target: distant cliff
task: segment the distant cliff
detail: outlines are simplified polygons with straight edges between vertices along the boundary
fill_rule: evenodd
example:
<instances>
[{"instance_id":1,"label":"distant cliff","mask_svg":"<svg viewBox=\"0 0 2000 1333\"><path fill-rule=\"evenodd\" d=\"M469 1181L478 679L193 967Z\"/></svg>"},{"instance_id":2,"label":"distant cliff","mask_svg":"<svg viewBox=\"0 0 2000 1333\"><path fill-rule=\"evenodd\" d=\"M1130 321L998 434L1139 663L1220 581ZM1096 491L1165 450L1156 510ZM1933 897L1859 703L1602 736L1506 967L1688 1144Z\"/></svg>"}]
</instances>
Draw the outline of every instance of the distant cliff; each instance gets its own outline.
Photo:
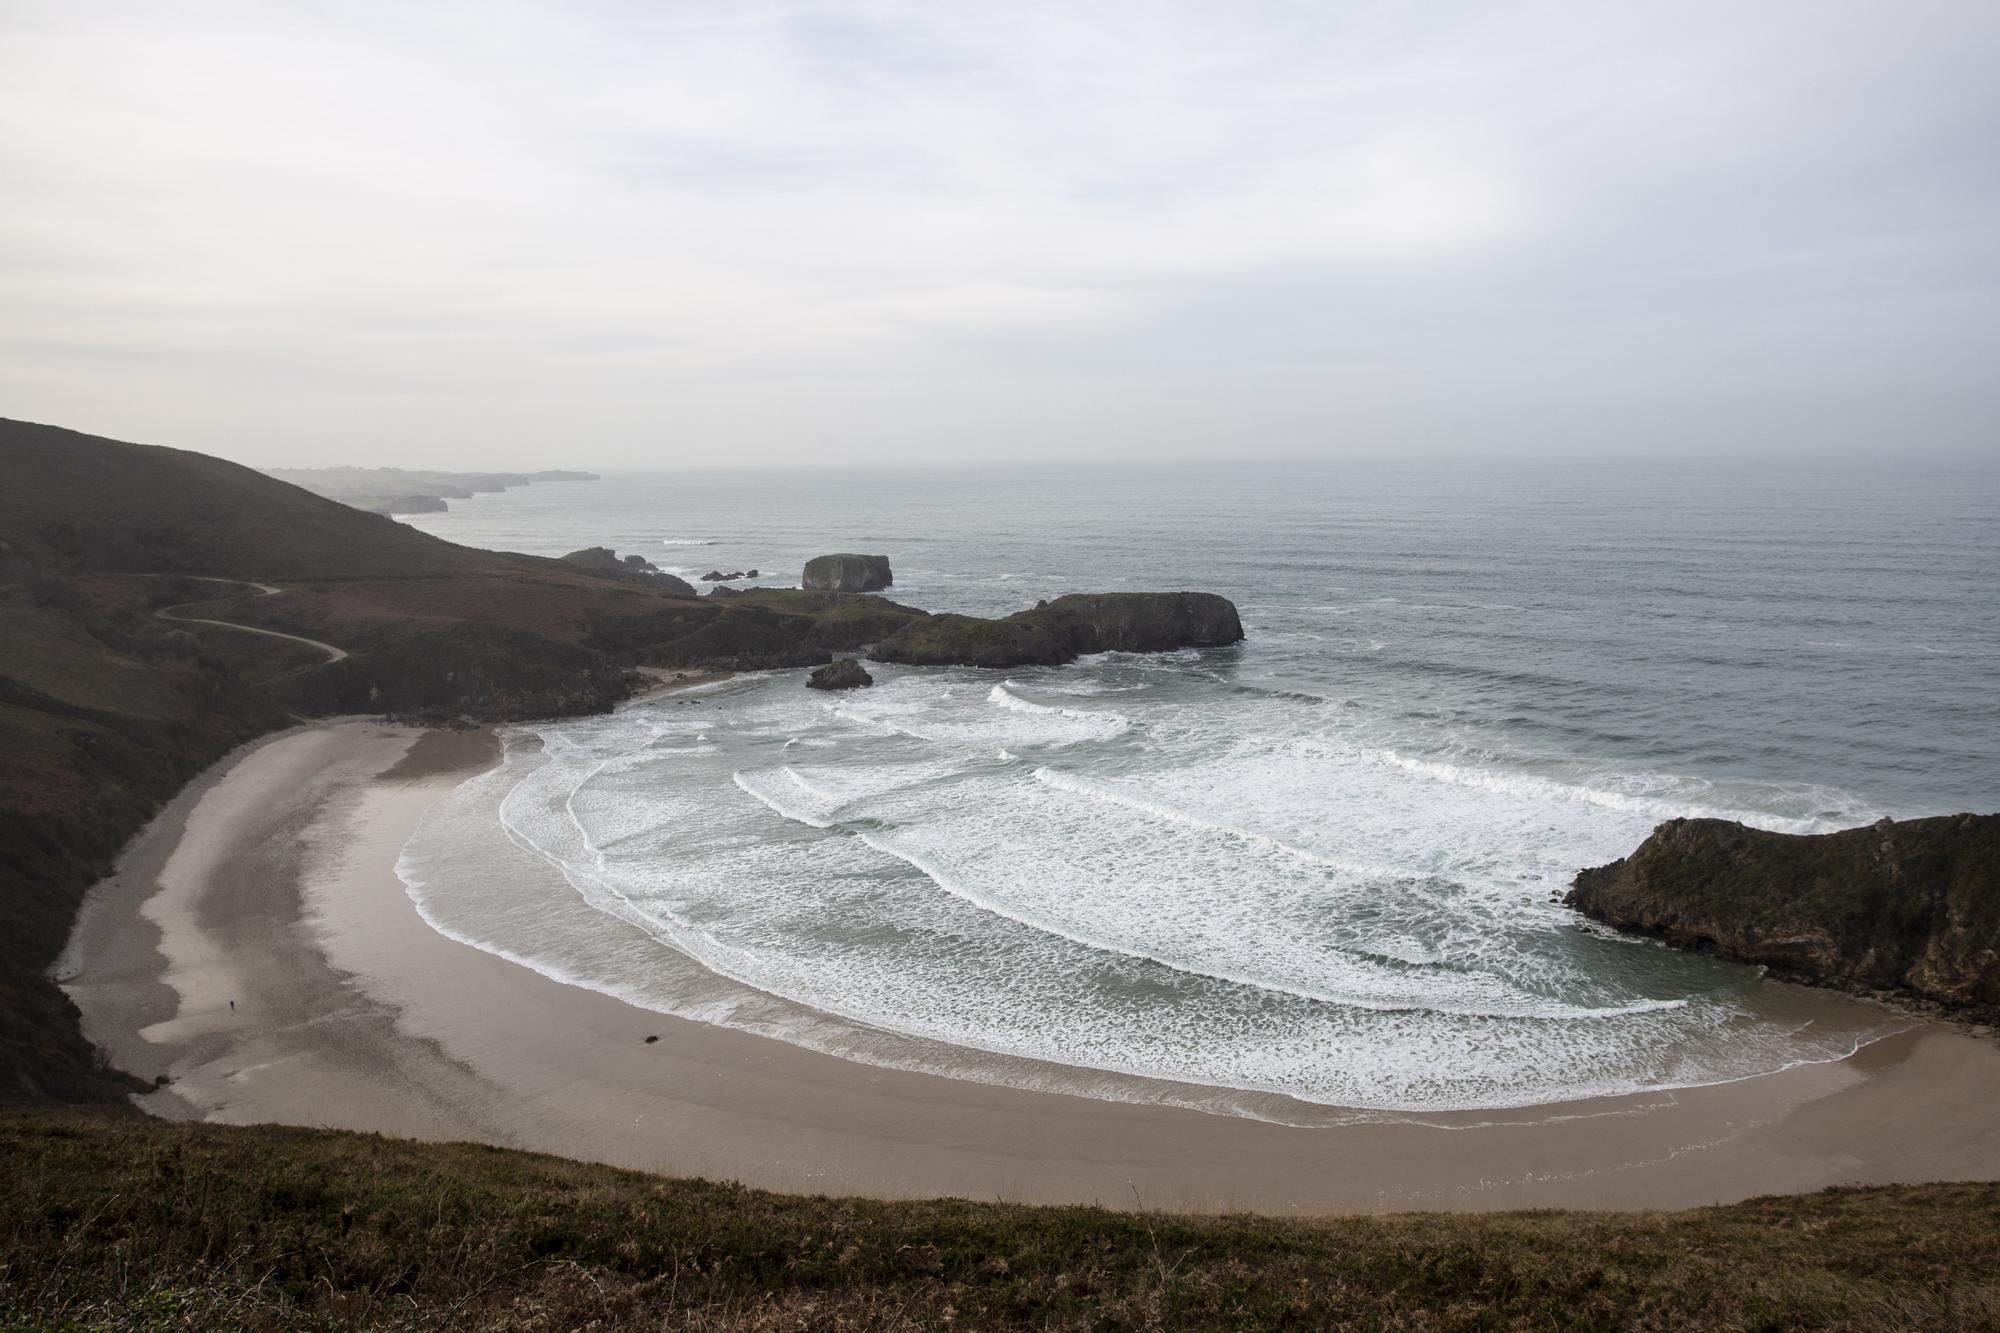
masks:
<instances>
[{"instance_id":1,"label":"distant cliff","mask_svg":"<svg viewBox=\"0 0 2000 1333\"><path fill-rule=\"evenodd\" d=\"M300 469L264 469L265 474L314 493L369 512L387 515L446 511L449 501L541 482L600 480L596 474L578 471L546 470L529 473L424 471L393 468L328 467Z\"/></svg>"},{"instance_id":2,"label":"distant cliff","mask_svg":"<svg viewBox=\"0 0 2000 1333\"><path fill-rule=\"evenodd\" d=\"M1662 824L1630 857L1579 873L1565 901L1595 920L1735 960L1768 965L1793 978L1845 989L1898 992L1955 1008L2000 1014L2000 815L1963 814L1875 824L1823 835L1784 835L1716 819L1678 819Z\"/></svg>"}]
</instances>

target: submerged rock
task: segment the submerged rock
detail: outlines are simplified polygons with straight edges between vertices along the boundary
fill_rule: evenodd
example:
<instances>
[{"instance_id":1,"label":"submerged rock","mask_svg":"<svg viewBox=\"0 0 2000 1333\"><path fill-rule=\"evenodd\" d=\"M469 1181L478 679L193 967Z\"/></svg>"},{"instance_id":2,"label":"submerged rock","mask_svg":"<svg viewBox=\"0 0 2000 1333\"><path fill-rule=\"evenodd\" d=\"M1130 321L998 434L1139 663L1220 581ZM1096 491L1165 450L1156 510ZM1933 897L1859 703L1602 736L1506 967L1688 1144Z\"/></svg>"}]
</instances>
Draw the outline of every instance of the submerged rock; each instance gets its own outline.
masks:
<instances>
[{"instance_id":1,"label":"submerged rock","mask_svg":"<svg viewBox=\"0 0 2000 1333\"><path fill-rule=\"evenodd\" d=\"M1631 856L1578 874L1565 902L1595 920L1733 960L1767 965L1794 979L1845 989L1900 992L1956 1008L2000 1008L2000 815L1962 814L1876 824L1822 835L1784 835L1716 819L1677 819L1661 824Z\"/></svg>"},{"instance_id":2,"label":"submerged rock","mask_svg":"<svg viewBox=\"0 0 2000 1333\"><path fill-rule=\"evenodd\" d=\"M866 687L873 684L873 677L853 658L844 658L810 672L806 683L809 688L825 690L839 690Z\"/></svg>"},{"instance_id":3,"label":"submerged rock","mask_svg":"<svg viewBox=\"0 0 2000 1333\"><path fill-rule=\"evenodd\" d=\"M887 556L842 553L817 557L808 561L804 567L801 587L808 591L871 592L893 585L893 577Z\"/></svg>"}]
</instances>

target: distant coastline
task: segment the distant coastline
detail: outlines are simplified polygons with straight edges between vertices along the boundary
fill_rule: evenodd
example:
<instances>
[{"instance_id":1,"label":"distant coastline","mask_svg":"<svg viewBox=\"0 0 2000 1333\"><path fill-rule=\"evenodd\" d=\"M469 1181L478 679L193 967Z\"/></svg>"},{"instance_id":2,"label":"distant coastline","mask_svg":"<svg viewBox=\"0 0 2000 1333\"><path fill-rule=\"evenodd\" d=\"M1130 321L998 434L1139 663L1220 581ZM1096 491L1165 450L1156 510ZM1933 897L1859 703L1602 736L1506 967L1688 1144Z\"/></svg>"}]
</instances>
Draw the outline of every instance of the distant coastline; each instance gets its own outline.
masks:
<instances>
[{"instance_id":1,"label":"distant coastline","mask_svg":"<svg viewBox=\"0 0 2000 1333\"><path fill-rule=\"evenodd\" d=\"M543 470L529 473L428 471L386 468L341 467L296 469L274 468L261 469L266 475L368 512L389 516L402 514L447 512L450 501L542 482L601 481L599 474L570 470Z\"/></svg>"}]
</instances>

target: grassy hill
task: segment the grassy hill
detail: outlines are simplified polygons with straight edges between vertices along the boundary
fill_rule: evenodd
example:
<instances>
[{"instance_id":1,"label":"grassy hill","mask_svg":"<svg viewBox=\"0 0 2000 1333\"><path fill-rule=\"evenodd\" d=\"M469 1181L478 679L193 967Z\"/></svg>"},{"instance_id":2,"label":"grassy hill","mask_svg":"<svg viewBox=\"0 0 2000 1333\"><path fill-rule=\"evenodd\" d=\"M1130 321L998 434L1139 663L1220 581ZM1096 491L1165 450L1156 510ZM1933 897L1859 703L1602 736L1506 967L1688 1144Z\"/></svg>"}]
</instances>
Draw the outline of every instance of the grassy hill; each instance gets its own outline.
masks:
<instances>
[{"instance_id":1,"label":"grassy hill","mask_svg":"<svg viewBox=\"0 0 2000 1333\"><path fill-rule=\"evenodd\" d=\"M95 1061L66 999L48 979L83 893L151 814L190 778L240 744L300 717L349 712L489 720L601 712L628 694L640 665L764 666L818 663L867 624L838 596L804 605L698 598L621 573L599 574L561 561L463 548L226 461L187 451L115 441L44 425L0 420L0 1104L114 1099L131 1085ZM206 620L300 636L348 653L342 661L294 640L198 622Z\"/></svg>"},{"instance_id":2,"label":"grassy hill","mask_svg":"<svg viewBox=\"0 0 2000 1333\"><path fill-rule=\"evenodd\" d=\"M645 666L735 670L813 666L928 623L926 612L863 594L768 589L701 598L677 581L640 578L612 556L577 562L463 548L230 462L188 451L109 440L51 426L0 419L0 708L0 1089L0 1103L105 1098L126 1086L115 1073L95 1068L69 1005L47 978L85 887L106 870L121 846L182 783L236 746L291 719L361 711L423 721L520 719L601 712L630 693ZM1192 594L1124 598L1125 603L1182 606ZM924 661L980 660L943 650Z\"/></svg>"},{"instance_id":3,"label":"grassy hill","mask_svg":"<svg viewBox=\"0 0 2000 1333\"><path fill-rule=\"evenodd\" d=\"M0 1118L0 1325L37 1328L926 1329L1989 1329L2000 1326L2000 1185L1970 1184L1847 1190L1678 1212L1539 1213L1335 1219L1211 1218L950 1201L894 1202L779 1196L721 1183L668 1179L512 1151L291 1128Z\"/></svg>"},{"instance_id":4,"label":"grassy hill","mask_svg":"<svg viewBox=\"0 0 2000 1333\"><path fill-rule=\"evenodd\" d=\"M190 451L113 441L51 426L0 419L0 538L12 541L39 565L77 572L176 573L273 582L458 576L510 572L526 563L551 564L460 547L380 516L368 514L230 462Z\"/></svg>"}]
</instances>

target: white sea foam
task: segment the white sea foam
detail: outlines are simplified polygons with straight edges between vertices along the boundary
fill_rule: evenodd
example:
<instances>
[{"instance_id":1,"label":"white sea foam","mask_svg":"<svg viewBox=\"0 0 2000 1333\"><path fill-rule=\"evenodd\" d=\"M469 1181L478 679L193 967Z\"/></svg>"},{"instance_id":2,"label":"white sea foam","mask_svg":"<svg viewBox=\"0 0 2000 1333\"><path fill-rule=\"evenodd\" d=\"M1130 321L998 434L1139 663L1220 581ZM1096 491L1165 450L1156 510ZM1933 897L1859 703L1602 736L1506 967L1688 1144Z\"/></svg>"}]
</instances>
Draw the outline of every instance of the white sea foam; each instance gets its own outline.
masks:
<instances>
[{"instance_id":1,"label":"white sea foam","mask_svg":"<svg viewBox=\"0 0 2000 1333\"><path fill-rule=\"evenodd\" d=\"M1384 750L1373 754L1379 761L1437 781L1498 792L1580 802L1659 818L1694 817L1729 818L1772 831L1804 834L1830 831L1842 825L1820 817L1792 818L1755 810L1720 809L1693 800L1631 794L1614 786L1564 782L1538 776L1422 759ZM1671 780L1648 776L1637 779L1650 787L1671 785ZM1631 775L1612 775L1609 781L1629 780Z\"/></svg>"},{"instance_id":2,"label":"white sea foam","mask_svg":"<svg viewBox=\"0 0 2000 1333\"><path fill-rule=\"evenodd\" d=\"M1111 784L1060 771L1044 766L1033 771L1035 780L1064 791L1123 806L1154 818L1242 839L1303 860L1313 861L1350 875L1378 878L1399 878L1415 873L1343 857L1326 855L1306 848L1294 846L1263 834L1230 826L1163 803L1128 793Z\"/></svg>"},{"instance_id":3,"label":"white sea foam","mask_svg":"<svg viewBox=\"0 0 2000 1333\"><path fill-rule=\"evenodd\" d=\"M1006 681L992 687L987 696L988 701L1002 708L1038 718L1058 718L1075 726L1067 732L1076 739L1104 739L1124 731L1131 725L1129 719L1120 713L1076 709L1037 702L1022 696L1013 681Z\"/></svg>"},{"instance_id":4,"label":"white sea foam","mask_svg":"<svg viewBox=\"0 0 2000 1333\"><path fill-rule=\"evenodd\" d=\"M1066 707L1037 678L963 689L976 673L889 673L866 699L826 704L781 675L740 685L698 709L651 708L510 732L507 764L455 818L488 818L558 888L513 890L484 870L457 881L434 850L405 877L438 928L579 983L848 1054L981 1077L1023 1078L1017 1059L1073 1069L1075 1079L1137 1075L1216 1093L1225 1109L1268 1108L1265 1093L1319 1105L1414 1111L1506 1105L1732 1078L1851 1050L1857 1031L1793 1032L1748 1008L1742 971L1657 950L1631 950L1572 929L1546 899L1559 874L1628 849L1651 813L1581 800L1533 783L1455 781L1382 757L1412 758L1388 730L1349 711L1303 711L1284 698L1213 691L1199 711L1178 705L1173 690L1122 692L1120 713ZM1698 790L1606 770L1592 780L1637 802ZM1159 668L1105 660L1089 683L1124 685ZM532 894L554 891L567 907L535 913Z\"/></svg>"}]
</instances>

